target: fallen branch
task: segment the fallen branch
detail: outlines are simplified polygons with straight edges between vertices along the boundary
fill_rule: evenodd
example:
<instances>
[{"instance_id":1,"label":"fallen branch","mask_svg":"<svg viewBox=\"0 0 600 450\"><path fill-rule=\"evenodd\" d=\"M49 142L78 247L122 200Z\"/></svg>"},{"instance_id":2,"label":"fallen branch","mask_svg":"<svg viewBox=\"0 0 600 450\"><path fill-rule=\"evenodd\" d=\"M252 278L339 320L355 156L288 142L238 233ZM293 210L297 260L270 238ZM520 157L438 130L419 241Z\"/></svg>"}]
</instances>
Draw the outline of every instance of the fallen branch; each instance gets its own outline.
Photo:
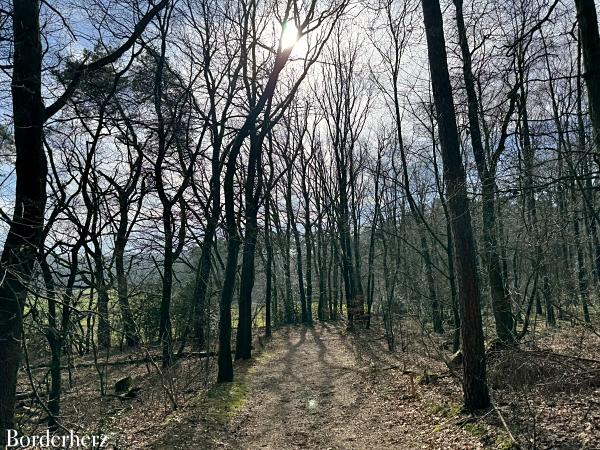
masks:
<instances>
[{"instance_id":1,"label":"fallen branch","mask_svg":"<svg viewBox=\"0 0 600 450\"><path fill-rule=\"evenodd\" d=\"M529 354L536 354L536 355L549 357L557 359L568 359L587 363L596 364L600 365L600 360L598 360L569 355L558 353L548 350L526 350L525 352Z\"/></svg>"},{"instance_id":2,"label":"fallen branch","mask_svg":"<svg viewBox=\"0 0 600 450\"><path fill-rule=\"evenodd\" d=\"M493 406L493 407L497 414L507 433L512 442L516 447L517 449L521 448L519 444L514 437L505 420L499 409L494 405Z\"/></svg>"},{"instance_id":3,"label":"fallen branch","mask_svg":"<svg viewBox=\"0 0 600 450\"><path fill-rule=\"evenodd\" d=\"M35 392L31 391L32 392L25 392L17 393L15 397L16 402L17 401L35 398Z\"/></svg>"},{"instance_id":4,"label":"fallen branch","mask_svg":"<svg viewBox=\"0 0 600 450\"><path fill-rule=\"evenodd\" d=\"M145 357L133 359L134 358L106 362L102 365L111 366L115 366L135 364L144 364L149 363L156 359L163 359L160 356L154 357L145 356ZM201 358L214 357L218 355L218 352L185 352L178 358ZM94 367L95 363L92 361L86 361L84 362L76 363L66 366L61 366L61 369L65 370L72 369ZM31 370L48 369L51 367L45 363L40 365L31 366Z\"/></svg>"}]
</instances>

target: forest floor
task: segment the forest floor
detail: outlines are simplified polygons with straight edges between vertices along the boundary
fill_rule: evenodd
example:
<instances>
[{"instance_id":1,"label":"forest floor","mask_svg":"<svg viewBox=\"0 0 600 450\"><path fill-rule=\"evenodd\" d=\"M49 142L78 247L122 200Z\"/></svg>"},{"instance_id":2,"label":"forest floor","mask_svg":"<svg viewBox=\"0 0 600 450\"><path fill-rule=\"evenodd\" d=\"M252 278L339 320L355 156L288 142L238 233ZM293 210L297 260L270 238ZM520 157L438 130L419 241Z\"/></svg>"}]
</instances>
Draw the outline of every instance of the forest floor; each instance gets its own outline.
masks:
<instances>
[{"instance_id":1,"label":"forest floor","mask_svg":"<svg viewBox=\"0 0 600 450\"><path fill-rule=\"evenodd\" d=\"M359 340L341 324L320 324L313 327L288 327L278 331L250 367L237 367L238 385L227 386L198 405L197 415L190 414L173 425L176 437L167 428L164 438L153 444L153 448L195 449L200 448L258 449L471 449L483 448L482 435L488 432L477 427L459 426L460 393L454 381L447 384L446 389L427 389L418 373L414 358L408 366L398 354L392 355L384 350L385 342L378 334L363 331Z\"/></svg>"},{"instance_id":2,"label":"forest floor","mask_svg":"<svg viewBox=\"0 0 600 450\"><path fill-rule=\"evenodd\" d=\"M143 359L139 350L116 352L96 362L88 355L76 359L65 377L60 423L67 429L86 434L109 434L112 449L178 450L197 449L483 449L514 450L513 438L525 449L600 450L600 334L589 327L561 321L557 328L546 328L542 319L532 324L532 333L510 352L488 352L488 377L495 407L474 416L461 413L462 394L459 379L462 369L448 370L450 330L445 336L434 336L421 329L417 322L403 321L396 329L396 351L389 352L381 323L375 322L371 330L347 331L344 321L319 323L313 327L289 326L275 330L272 339L257 338L252 360L235 362L235 383L216 384L216 358L202 358L189 354L167 370L160 369L160 361L147 359L158 350L150 348ZM44 410L35 403L24 401L16 414L24 435L44 433ZM136 398L123 400L111 393L115 382L130 375L138 392ZM38 392L43 394L47 367L33 366ZM19 392L31 389L29 379L22 374ZM99 380L103 380L108 395L99 396Z\"/></svg>"}]
</instances>

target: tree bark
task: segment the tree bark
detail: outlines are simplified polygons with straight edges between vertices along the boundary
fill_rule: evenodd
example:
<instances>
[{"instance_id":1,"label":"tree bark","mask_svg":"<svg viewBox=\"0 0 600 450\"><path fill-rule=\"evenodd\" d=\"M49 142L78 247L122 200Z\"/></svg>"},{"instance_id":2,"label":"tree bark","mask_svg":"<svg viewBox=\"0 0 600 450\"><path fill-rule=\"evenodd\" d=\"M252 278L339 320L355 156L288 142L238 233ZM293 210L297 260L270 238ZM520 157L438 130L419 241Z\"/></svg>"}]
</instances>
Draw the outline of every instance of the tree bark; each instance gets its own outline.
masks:
<instances>
[{"instance_id":1,"label":"tree bark","mask_svg":"<svg viewBox=\"0 0 600 450\"><path fill-rule=\"evenodd\" d=\"M258 225L257 218L259 207L259 201L262 191L262 181L261 156L264 137L264 131L258 133L254 128L250 134L250 151L245 189L245 229L240 286L239 309L235 359L251 359L252 339L252 292L255 280L255 262L256 244L258 236Z\"/></svg>"},{"instance_id":2,"label":"tree bark","mask_svg":"<svg viewBox=\"0 0 600 450\"><path fill-rule=\"evenodd\" d=\"M579 35L581 42L585 72L583 76L586 82L590 111L590 115L593 127L594 142L597 154L600 154L600 70L599 66L600 56L600 38L596 8L594 0L575 0L577 15L579 26Z\"/></svg>"},{"instance_id":3,"label":"tree bark","mask_svg":"<svg viewBox=\"0 0 600 450\"><path fill-rule=\"evenodd\" d=\"M308 189L306 185L306 179L308 176L307 170L304 168L302 180L303 182L302 190L303 190L305 217L304 226L305 232L304 236L306 253L306 299L307 319L307 323L311 324L313 320L312 311L312 297L313 293L312 274L312 266L313 262L312 247L313 243L312 226L310 214L310 198Z\"/></svg>"},{"instance_id":4,"label":"tree bark","mask_svg":"<svg viewBox=\"0 0 600 450\"><path fill-rule=\"evenodd\" d=\"M120 211L120 219L115 242L115 266L117 282L117 289L118 301L120 306L124 329L125 339L127 346L132 347L139 347L140 343L140 339L130 307L128 295L128 284L124 261L124 256L127 239L127 231L129 222L128 217L128 206L126 198L119 197Z\"/></svg>"},{"instance_id":5,"label":"tree bark","mask_svg":"<svg viewBox=\"0 0 600 450\"><path fill-rule=\"evenodd\" d=\"M270 198L267 197L265 201L265 228L264 232L265 234L266 260L266 266L265 275L266 279L265 296L265 337L271 337L272 333L272 313L273 273L273 250L270 225Z\"/></svg>"},{"instance_id":6,"label":"tree bark","mask_svg":"<svg viewBox=\"0 0 600 450\"><path fill-rule=\"evenodd\" d=\"M162 346L163 362L163 367L169 367L172 363L172 331L170 313L170 307L172 295L173 275L173 266L174 262L173 253L173 239L171 209L165 206L163 213L163 218L164 242L163 249L164 253L162 286L159 325L159 338Z\"/></svg>"},{"instance_id":7,"label":"tree bark","mask_svg":"<svg viewBox=\"0 0 600 450\"><path fill-rule=\"evenodd\" d=\"M104 274L104 263L100 245L96 238L94 238L94 263L95 267L94 282L97 294L98 324L98 344L100 348L111 348L111 333L109 317L109 300L108 287L106 284Z\"/></svg>"},{"instance_id":8,"label":"tree bark","mask_svg":"<svg viewBox=\"0 0 600 450\"><path fill-rule=\"evenodd\" d=\"M468 410L488 407L490 403L489 393L486 381L486 367L480 306L480 292L476 261L475 247L466 188L466 176L460 152L457 126L447 61L441 9L438 0L422 0L428 54L441 149L443 159L444 173L456 253L457 270L462 321L463 353L464 375L463 379L464 405Z\"/></svg>"},{"instance_id":9,"label":"tree bark","mask_svg":"<svg viewBox=\"0 0 600 450\"><path fill-rule=\"evenodd\" d=\"M500 256L498 250L495 203L495 173L489 170L485 155L479 122L478 107L478 102L473 75L471 57L464 20L462 0L454 0L458 33L463 63L463 74L467 96L468 115L472 149L482 186L483 234L485 257L488 275L497 335L502 342L510 345L514 344L513 325L513 320L510 295L503 277Z\"/></svg>"},{"instance_id":10,"label":"tree bark","mask_svg":"<svg viewBox=\"0 0 600 450\"><path fill-rule=\"evenodd\" d=\"M41 71L42 57L39 21L40 2L36 0L13 1L13 35L14 43L13 70L11 87L13 100L14 138L16 153L16 176L15 207L1 258L2 274L3 281L0 285L0 446L6 445L7 429L15 427L13 422L17 372L21 355L22 321L24 304L27 293L27 284L30 279L41 239L46 201L46 185L47 163L43 145L44 108L41 93Z\"/></svg>"},{"instance_id":11,"label":"tree bark","mask_svg":"<svg viewBox=\"0 0 600 450\"><path fill-rule=\"evenodd\" d=\"M296 221L291 198L292 192L291 186L292 184L292 174L290 171L286 191L286 205L288 220L294 239L296 254L296 268L298 280L298 286L301 309L301 319L302 323L308 323L308 311L306 299L306 293L304 281L302 247L301 245L300 234L297 228ZM291 164L290 162L288 170L291 170Z\"/></svg>"},{"instance_id":12,"label":"tree bark","mask_svg":"<svg viewBox=\"0 0 600 450\"><path fill-rule=\"evenodd\" d=\"M368 258L367 287L367 315L365 327L369 330L371 323L371 318L375 287L375 271L374 267L375 255L375 248L378 220L381 213L380 210L380 184L382 160L382 154L383 146L380 146L377 157L375 172L374 189L374 195L373 216L370 233Z\"/></svg>"}]
</instances>

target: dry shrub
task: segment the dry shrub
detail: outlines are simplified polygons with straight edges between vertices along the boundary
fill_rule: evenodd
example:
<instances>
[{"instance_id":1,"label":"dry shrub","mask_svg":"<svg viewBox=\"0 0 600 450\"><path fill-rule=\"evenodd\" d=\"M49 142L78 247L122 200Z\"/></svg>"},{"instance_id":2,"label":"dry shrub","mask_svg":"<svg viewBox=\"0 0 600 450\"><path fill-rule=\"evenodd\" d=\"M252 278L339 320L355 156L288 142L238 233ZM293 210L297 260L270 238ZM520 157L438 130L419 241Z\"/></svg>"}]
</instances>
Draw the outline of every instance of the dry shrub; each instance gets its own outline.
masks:
<instances>
[{"instance_id":1,"label":"dry shrub","mask_svg":"<svg viewBox=\"0 0 600 450\"><path fill-rule=\"evenodd\" d=\"M494 389L505 389L510 388L518 390L523 389L539 388L554 392L575 392L600 386L600 361L563 355L549 351L527 351L518 349L489 352L488 357L489 382Z\"/></svg>"}]
</instances>

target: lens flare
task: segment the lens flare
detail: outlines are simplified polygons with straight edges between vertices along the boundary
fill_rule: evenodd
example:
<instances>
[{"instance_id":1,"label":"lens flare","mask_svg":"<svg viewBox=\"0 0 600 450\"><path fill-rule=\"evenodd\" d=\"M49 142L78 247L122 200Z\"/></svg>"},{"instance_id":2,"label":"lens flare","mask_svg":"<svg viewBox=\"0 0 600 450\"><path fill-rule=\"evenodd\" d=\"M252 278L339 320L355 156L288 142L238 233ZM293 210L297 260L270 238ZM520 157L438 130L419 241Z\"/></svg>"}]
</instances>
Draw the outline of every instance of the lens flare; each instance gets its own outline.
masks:
<instances>
[{"instance_id":1,"label":"lens flare","mask_svg":"<svg viewBox=\"0 0 600 450\"><path fill-rule=\"evenodd\" d=\"M295 45L298 40L298 30L294 23L288 20L283 26L281 38L281 45L282 49L290 49Z\"/></svg>"}]
</instances>

